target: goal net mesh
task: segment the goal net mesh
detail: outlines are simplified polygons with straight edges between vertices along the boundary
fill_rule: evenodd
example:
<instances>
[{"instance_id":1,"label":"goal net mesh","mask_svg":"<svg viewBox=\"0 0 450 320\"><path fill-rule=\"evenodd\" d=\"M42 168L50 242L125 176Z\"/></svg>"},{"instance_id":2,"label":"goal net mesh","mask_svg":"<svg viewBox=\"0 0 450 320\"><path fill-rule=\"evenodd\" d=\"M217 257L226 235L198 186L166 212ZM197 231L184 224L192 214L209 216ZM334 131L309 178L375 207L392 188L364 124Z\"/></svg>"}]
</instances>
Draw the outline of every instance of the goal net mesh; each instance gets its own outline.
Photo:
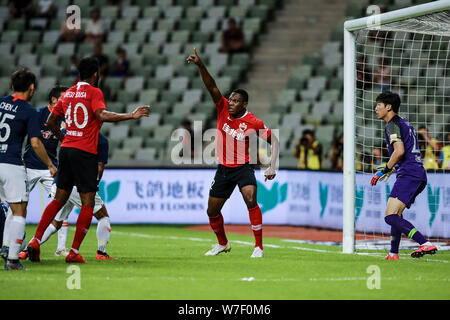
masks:
<instances>
[{"instance_id":1,"label":"goal net mesh","mask_svg":"<svg viewBox=\"0 0 450 320\"><path fill-rule=\"evenodd\" d=\"M433 241L438 241L443 249L450 238L450 80L450 10L437 13L411 18L396 22L368 27L355 32L356 44L356 80L355 97L356 105L355 122L356 175L355 213L356 249L375 249L390 250L390 227L383 221L388 197L395 181L393 174L386 183L380 182L374 187L370 186L370 178L376 171L376 166L387 163L388 155L384 135L385 121L377 119L375 111L376 98L382 91L391 91L399 94L402 100L399 115L406 118L415 128L424 165L427 170L428 184L412 206L404 211L404 218L412 222L416 228ZM401 243L403 249L417 247L416 243L404 237Z\"/></svg>"}]
</instances>

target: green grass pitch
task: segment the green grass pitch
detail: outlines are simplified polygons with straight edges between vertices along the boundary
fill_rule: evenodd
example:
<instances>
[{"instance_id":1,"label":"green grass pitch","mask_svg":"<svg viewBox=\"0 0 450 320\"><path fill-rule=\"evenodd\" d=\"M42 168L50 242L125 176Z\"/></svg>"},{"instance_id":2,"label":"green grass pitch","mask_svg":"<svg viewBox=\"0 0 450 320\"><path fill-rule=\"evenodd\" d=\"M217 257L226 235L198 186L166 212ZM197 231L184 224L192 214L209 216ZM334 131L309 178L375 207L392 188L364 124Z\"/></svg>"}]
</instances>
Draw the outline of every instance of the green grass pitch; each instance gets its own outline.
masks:
<instances>
[{"instance_id":1,"label":"green grass pitch","mask_svg":"<svg viewBox=\"0 0 450 320\"><path fill-rule=\"evenodd\" d=\"M173 300L265 300L332 299L450 299L450 251L440 251L436 255L415 259L410 258L407 252L402 252L400 261L383 261L384 251L374 255L342 254L339 247L311 245L274 238L265 238L265 257L261 259L251 259L253 236L228 234L232 247L231 252L205 258L204 253L216 242L213 232L187 230L181 226L141 225L114 225L108 250L111 256L119 259L114 261L95 261L96 246L95 227L93 224L80 250L88 264L78 264L80 288L69 289L73 274L62 258L53 256L56 246L56 235L41 247L41 263L33 263L27 260L24 264L27 270L23 272L1 270L0 275L0 300L16 299L128 299ZM28 237L34 233L36 225L27 226ZM73 240L74 228L70 227L67 244Z\"/></svg>"}]
</instances>

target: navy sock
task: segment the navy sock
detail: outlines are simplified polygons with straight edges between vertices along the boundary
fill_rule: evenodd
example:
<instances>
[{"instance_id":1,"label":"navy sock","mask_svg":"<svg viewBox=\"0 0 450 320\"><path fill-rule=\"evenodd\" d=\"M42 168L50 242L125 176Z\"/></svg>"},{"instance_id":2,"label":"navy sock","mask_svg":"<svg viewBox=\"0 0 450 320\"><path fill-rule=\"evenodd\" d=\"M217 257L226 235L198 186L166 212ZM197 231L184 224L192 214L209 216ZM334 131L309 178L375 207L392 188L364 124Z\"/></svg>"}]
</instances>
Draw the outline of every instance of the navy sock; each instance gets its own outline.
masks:
<instances>
[{"instance_id":1,"label":"navy sock","mask_svg":"<svg viewBox=\"0 0 450 320\"><path fill-rule=\"evenodd\" d=\"M396 227L392 226L391 229L391 247L390 252L393 253L398 254L401 237L401 233Z\"/></svg>"},{"instance_id":2,"label":"navy sock","mask_svg":"<svg viewBox=\"0 0 450 320\"><path fill-rule=\"evenodd\" d=\"M406 235L421 245L426 242L427 242L427 239L408 221L404 219L396 214L392 214L385 217L385 222L391 226L396 228L402 233Z\"/></svg>"}]
</instances>

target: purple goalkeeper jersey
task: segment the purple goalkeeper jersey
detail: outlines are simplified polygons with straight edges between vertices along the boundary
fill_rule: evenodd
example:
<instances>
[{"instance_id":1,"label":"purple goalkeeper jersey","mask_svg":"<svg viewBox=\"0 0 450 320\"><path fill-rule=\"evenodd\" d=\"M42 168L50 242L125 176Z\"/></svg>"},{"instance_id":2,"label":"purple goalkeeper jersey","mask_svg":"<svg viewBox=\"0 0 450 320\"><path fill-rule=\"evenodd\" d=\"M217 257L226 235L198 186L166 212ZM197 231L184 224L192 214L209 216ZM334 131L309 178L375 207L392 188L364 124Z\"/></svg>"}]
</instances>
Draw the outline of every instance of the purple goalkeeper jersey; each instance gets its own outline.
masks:
<instances>
[{"instance_id":1,"label":"purple goalkeeper jersey","mask_svg":"<svg viewBox=\"0 0 450 320\"><path fill-rule=\"evenodd\" d=\"M420 179L426 180L426 174L421 157L417 136L414 128L407 120L396 115L385 125L385 137L389 155L390 157L394 150L393 144L397 141L403 141L405 152L402 158L395 166L397 172L397 176L401 175L404 176L411 176Z\"/></svg>"}]
</instances>

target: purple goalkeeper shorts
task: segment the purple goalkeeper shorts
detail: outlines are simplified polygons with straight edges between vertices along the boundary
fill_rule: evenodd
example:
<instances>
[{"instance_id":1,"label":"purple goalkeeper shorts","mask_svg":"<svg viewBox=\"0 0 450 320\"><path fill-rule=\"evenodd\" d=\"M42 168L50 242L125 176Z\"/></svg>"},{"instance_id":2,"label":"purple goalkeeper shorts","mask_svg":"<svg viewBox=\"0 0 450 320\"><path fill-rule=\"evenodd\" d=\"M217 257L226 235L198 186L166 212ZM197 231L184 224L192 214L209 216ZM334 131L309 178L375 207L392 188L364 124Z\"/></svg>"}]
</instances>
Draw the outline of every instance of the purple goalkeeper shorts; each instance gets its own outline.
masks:
<instances>
[{"instance_id":1,"label":"purple goalkeeper shorts","mask_svg":"<svg viewBox=\"0 0 450 320\"><path fill-rule=\"evenodd\" d=\"M408 209L414 203L415 199L425 188L427 184L427 180L415 178L410 176L406 176L402 175L403 176L397 176L396 181L391 192L389 197L398 199L404 203Z\"/></svg>"}]
</instances>

